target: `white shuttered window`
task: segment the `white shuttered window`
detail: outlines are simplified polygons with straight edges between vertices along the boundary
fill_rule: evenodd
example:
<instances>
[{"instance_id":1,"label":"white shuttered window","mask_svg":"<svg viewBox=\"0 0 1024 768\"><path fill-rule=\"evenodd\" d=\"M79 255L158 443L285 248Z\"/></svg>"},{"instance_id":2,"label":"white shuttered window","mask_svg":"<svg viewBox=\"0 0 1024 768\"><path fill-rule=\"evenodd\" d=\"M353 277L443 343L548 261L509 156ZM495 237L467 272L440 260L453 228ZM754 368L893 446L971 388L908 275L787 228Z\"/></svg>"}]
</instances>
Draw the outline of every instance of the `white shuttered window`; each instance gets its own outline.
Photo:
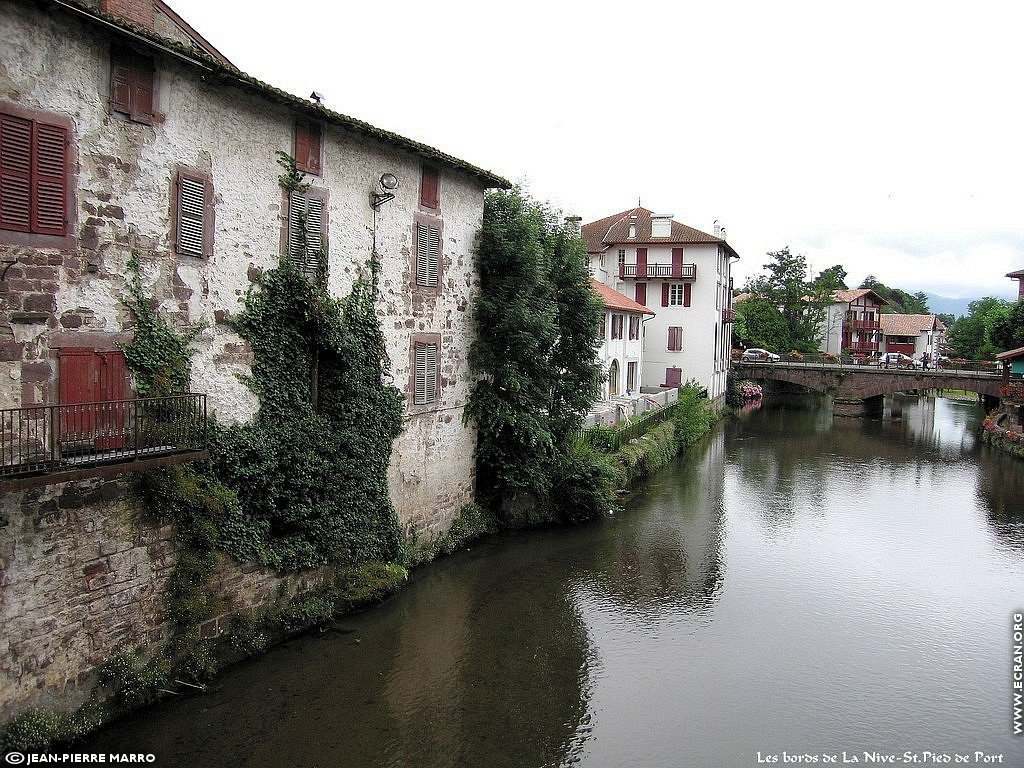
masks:
<instances>
[{"instance_id":1,"label":"white shuttered window","mask_svg":"<svg viewBox=\"0 0 1024 768\"><path fill-rule=\"evenodd\" d=\"M421 222L416 222L416 241L416 281L417 285L428 287L437 287L439 283L439 275L441 252L441 233L440 226Z\"/></svg>"},{"instance_id":2,"label":"white shuttered window","mask_svg":"<svg viewBox=\"0 0 1024 768\"><path fill-rule=\"evenodd\" d=\"M414 356L414 405L421 405L430 404L436 402L438 359L438 345L434 343L415 343Z\"/></svg>"},{"instance_id":3,"label":"white shuttered window","mask_svg":"<svg viewBox=\"0 0 1024 768\"><path fill-rule=\"evenodd\" d=\"M206 230L207 186L204 181L181 174L178 179L178 209L177 250L180 254L201 257L205 255L204 248Z\"/></svg>"},{"instance_id":4,"label":"white shuttered window","mask_svg":"<svg viewBox=\"0 0 1024 768\"><path fill-rule=\"evenodd\" d=\"M298 271L311 279L316 277L320 269L324 239L324 201L319 198L293 191L289 198L288 232L287 253L289 260ZM305 246L303 246L303 219L305 219Z\"/></svg>"}]
</instances>

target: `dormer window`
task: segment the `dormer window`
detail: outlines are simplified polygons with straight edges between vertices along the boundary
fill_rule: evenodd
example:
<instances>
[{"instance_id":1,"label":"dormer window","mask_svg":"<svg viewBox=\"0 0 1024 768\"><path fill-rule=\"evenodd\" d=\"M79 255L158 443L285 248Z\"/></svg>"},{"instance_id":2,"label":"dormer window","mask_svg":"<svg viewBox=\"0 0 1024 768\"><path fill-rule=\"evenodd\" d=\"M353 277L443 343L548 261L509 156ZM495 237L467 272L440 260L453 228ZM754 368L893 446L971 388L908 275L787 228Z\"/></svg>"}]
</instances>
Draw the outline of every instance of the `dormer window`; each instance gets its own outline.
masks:
<instances>
[{"instance_id":1,"label":"dormer window","mask_svg":"<svg viewBox=\"0 0 1024 768\"><path fill-rule=\"evenodd\" d=\"M636 239L636 224L630 224L628 235L628 239Z\"/></svg>"},{"instance_id":2,"label":"dormer window","mask_svg":"<svg viewBox=\"0 0 1024 768\"><path fill-rule=\"evenodd\" d=\"M672 214L655 214L651 216L652 232L651 236L654 238L667 238L671 236Z\"/></svg>"}]
</instances>

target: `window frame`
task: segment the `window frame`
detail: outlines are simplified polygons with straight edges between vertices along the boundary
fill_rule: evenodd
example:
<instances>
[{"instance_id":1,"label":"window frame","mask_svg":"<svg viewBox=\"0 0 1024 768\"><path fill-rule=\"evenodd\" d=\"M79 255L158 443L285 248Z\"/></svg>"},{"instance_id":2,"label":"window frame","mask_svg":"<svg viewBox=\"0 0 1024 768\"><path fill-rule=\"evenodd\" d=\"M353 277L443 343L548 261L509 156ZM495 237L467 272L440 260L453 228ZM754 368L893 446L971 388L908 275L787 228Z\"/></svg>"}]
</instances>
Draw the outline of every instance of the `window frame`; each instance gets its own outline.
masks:
<instances>
[{"instance_id":1,"label":"window frame","mask_svg":"<svg viewBox=\"0 0 1024 768\"><path fill-rule=\"evenodd\" d=\"M668 326L666 342L666 349L670 352L679 352L683 351L683 326ZM675 331L675 337L677 342L677 346L673 346L672 342L673 336L673 331Z\"/></svg>"},{"instance_id":2,"label":"window frame","mask_svg":"<svg viewBox=\"0 0 1024 768\"><path fill-rule=\"evenodd\" d=\"M440 169L435 165L427 163L420 164L420 173L418 197L418 206L420 211L437 215L441 213L441 174ZM435 195L432 206L429 200L425 200L424 195L424 183L428 177L428 172L432 172L436 178Z\"/></svg>"},{"instance_id":3,"label":"window frame","mask_svg":"<svg viewBox=\"0 0 1024 768\"><path fill-rule=\"evenodd\" d=\"M409 413L419 413L439 410L441 406L441 359L442 349L440 333L428 332L418 332L410 335L409 348L409 375L407 393L407 405ZM437 351L435 365L435 384L433 400L423 403L417 403L415 394L416 390L416 350L418 345L427 345L435 343Z\"/></svg>"},{"instance_id":4,"label":"window frame","mask_svg":"<svg viewBox=\"0 0 1024 768\"><path fill-rule=\"evenodd\" d=\"M635 314L630 314L629 317L628 340L634 341L640 339L640 317Z\"/></svg>"},{"instance_id":5,"label":"window frame","mask_svg":"<svg viewBox=\"0 0 1024 768\"><path fill-rule=\"evenodd\" d=\"M686 306L685 301L685 283L669 283L669 306L681 307Z\"/></svg>"},{"instance_id":6,"label":"window frame","mask_svg":"<svg viewBox=\"0 0 1024 768\"><path fill-rule=\"evenodd\" d=\"M324 260L323 267L326 274L329 267L329 226L330 220L329 209L330 195L328 189L321 187L311 187L304 192L307 197L322 201L323 205L321 228L321 247L324 253ZM285 214L281 217L280 240L279 251L281 259L290 259L291 255L288 248L291 222L291 196L296 193L282 190L282 210Z\"/></svg>"},{"instance_id":7,"label":"window frame","mask_svg":"<svg viewBox=\"0 0 1024 768\"><path fill-rule=\"evenodd\" d=\"M315 121L302 118L295 120L293 142L293 155L295 159L297 170L312 176L321 176L323 171L323 133L322 126ZM300 152L300 138L304 132L308 138L306 142L308 146L304 157ZM313 137L316 141L316 157L312 157L311 147L313 143Z\"/></svg>"},{"instance_id":8,"label":"window frame","mask_svg":"<svg viewBox=\"0 0 1024 768\"><path fill-rule=\"evenodd\" d=\"M212 173L180 164L175 166L171 184L171 209L172 249L176 256L185 259L206 259L212 257L214 240L215 224L214 191ZM203 184L204 190L203 237L202 254L198 255L194 253L182 251L179 247L180 219L180 185L183 178Z\"/></svg>"},{"instance_id":9,"label":"window frame","mask_svg":"<svg viewBox=\"0 0 1024 768\"><path fill-rule=\"evenodd\" d=\"M25 108L4 100L0 100L0 113L15 118L56 127L66 131L66 137L64 177L65 182L64 197L65 219L64 234L53 234L0 228L0 244L5 245L68 250L77 246L76 234L78 221L77 200L77 176L78 158L75 125L71 118L43 110ZM33 204L30 179L29 196L30 218ZM33 161L30 149L30 174Z\"/></svg>"},{"instance_id":10,"label":"window frame","mask_svg":"<svg viewBox=\"0 0 1024 768\"><path fill-rule=\"evenodd\" d=\"M120 114L130 121L147 125L154 125L157 121L157 111L158 79L155 59L128 48L120 46L113 46L110 52L109 61L110 65L108 106L111 114ZM127 85L128 89L128 102L118 102L116 95L117 68L125 68L129 74ZM136 101L135 92L140 83L150 89L150 111L146 112L139 109Z\"/></svg>"}]
</instances>

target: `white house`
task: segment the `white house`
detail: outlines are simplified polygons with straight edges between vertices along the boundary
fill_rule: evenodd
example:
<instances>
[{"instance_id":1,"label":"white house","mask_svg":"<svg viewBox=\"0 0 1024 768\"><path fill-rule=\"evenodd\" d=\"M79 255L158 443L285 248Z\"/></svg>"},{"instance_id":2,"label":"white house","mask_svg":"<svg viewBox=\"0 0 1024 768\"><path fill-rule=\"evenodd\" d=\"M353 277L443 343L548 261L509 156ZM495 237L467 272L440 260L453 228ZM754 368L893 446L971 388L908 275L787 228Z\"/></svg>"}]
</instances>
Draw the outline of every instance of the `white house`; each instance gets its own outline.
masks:
<instances>
[{"instance_id":1,"label":"white house","mask_svg":"<svg viewBox=\"0 0 1024 768\"><path fill-rule=\"evenodd\" d=\"M640 392L642 384L643 364L643 338L645 321L656 315L653 311L609 287L592 279L591 283L594 290L601 298L605 306L600 336L601 345L597 353L598 360L606 374L602 399L607 400L625 395L629 397Z\"/></svg>"},{"instance_id":2,"label":"white house","mask_svg":"<svg viewBox=\"0 0 1024 768\"><path fill-rule=\"evenodd\" d=\"M887 302L871 289L849 289L836 291L833 296L834 302L827 307L819 328L819 345L820 351L836 355L851 353L856 354L875 354L881 350L881 309Z\"/></svg>"},{"instance_id":3,"label":"white house","mask_svg":"<svg viewBox=\"0 0 1024 768\"><path fill-rule=\"evenodd\" d=\"M674 386L693 378L706 388L712 400L724 401L730 358L731 323L734 315L731 303L731 261L740 257L726 241L723 230L711 235L672 220L672 214L656 214L639 206L582 226L582 233L590 255L591 273L597 281L633 298L639 305L658 307L657 314L645 324L642 374L645 392Z\"/></svg>"}]
</instances>

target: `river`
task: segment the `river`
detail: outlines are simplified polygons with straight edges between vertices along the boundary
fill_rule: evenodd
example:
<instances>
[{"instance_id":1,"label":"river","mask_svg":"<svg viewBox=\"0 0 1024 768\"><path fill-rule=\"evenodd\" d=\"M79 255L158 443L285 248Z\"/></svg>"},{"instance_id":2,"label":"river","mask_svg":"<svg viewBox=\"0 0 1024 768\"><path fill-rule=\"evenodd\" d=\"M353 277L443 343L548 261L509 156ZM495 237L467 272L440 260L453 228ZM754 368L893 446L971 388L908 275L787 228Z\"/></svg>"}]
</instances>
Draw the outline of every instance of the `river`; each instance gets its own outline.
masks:
<instances>
[{"instance_id":1,"label":"river","mask_svg":"<svg viewBox=\"0 0 1024 768\"><path fill-rule=\"evenodd\" d=\"M1024 610L1024 464L978 445L979 406L923 399L902 401L902 417L882 420L833 419L826 408L813 402L768 404L727 424L628 497L623 510L595 525L494 537L415 573L409 588L379 607L343 619L328 632L292 641L223 674L205 695L172 700L112 726L91 739L82 751L153 753L159 766L277 767L506 766L741 768L806 754L866 761L864 752L927 757L924 753L1002 755L1002 765L1024 766L1024 736L1011 737L1011 613Z\"/></svg>"}]
</instances>

